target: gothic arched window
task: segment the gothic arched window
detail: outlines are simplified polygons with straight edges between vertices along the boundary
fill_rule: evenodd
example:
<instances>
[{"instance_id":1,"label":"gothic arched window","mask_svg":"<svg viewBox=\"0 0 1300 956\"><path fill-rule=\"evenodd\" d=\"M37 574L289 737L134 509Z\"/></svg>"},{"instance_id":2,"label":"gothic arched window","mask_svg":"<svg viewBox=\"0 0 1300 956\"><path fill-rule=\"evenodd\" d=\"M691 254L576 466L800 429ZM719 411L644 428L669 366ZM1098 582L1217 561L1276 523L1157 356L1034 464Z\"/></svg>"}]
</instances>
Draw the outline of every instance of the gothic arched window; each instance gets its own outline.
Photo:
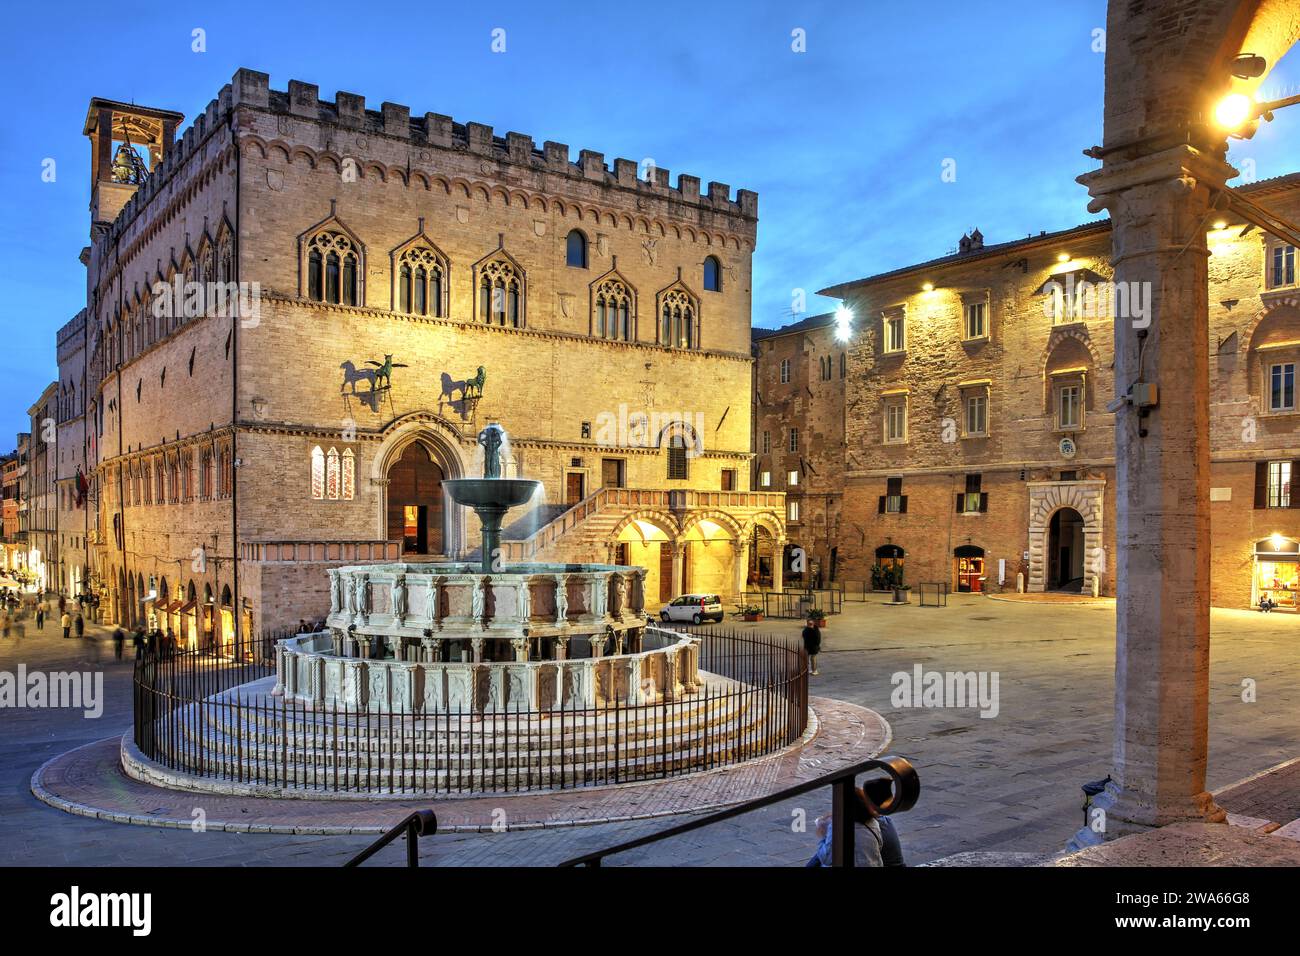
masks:
<instances>
[{"instance_id":1,"label":"gothic arched window","mask_svg":"<svg viewBox=\"0 0 1300 956\"><path fill-rule=\"evenodd\" d=\"M415 245L398 254L398 310L405 313L446 317L449 306L445 300L447 268L446 260L433 249L426 245Z\"/></svg>"},{"instance_id":2,"label":"gothic arched window","mask_svg":"<svg viewBox=\"0 0 1300 956\"><path fill-rule=\"evenodd\" d=\"M499 255L476 267L479 307L478 318L484 323L520 328L524 327L526 306L525 275L507 256Z\"/></svg>"},{"instance_id":3,"label":"gothic arched window","mask_svg":"<svg viewBox=\"0 0 1300 956\"><path fill-rule=\"evenodd\" d=\"M346 500L353 500L355 492L355 455L351 449L346 449L342 456L341 499Z\"/></svg>"},{"instance_id":4,"label":"gothic arched window","mask_svg":"<svg viewBox=\"0 0 1300 956\"><path fill-rule=\"evenodd\" d=\"M311 238L307 244L307 268L306 285L308 297L316 301L353 306L359 305L358 269L359 265L359 254L352 240L342 232L332 231L322 231Z\"/></svg>"},{"instance_id":5,"label":"gothic arched window","mask_svg":"<svg viewBox=\"0 0 1300 956\"><path fill-rule=\"evenodd\" d=\"M311 453L311 497L319 501L325 497L325 458L324 453L320 446L315 446Z\"/></svg>"},{"instance_id":6,"label":"gothic arched window","mask_svg":"<svg viewBox=\"0 0 1300 956\"><path fill-rule=\"evenodd\" d=\"M696 324L697 308L695 302L681 287L673 289L662 295L659 318L659 344L667 347L691 349L696 347Z\"/></svg>"},{"instance_id":7,"label":"gothic arched window","mask_svg":"<svg viewBox=\"0 0 1300 956\"><path fill-rule=\"evenodd\" d=\"M600 282L594 293L593 334L598 337L616 340L629 341L633 338L632 329L632 296L627 286L618 277L611 277Z\"/></svg>"}]
</instances>

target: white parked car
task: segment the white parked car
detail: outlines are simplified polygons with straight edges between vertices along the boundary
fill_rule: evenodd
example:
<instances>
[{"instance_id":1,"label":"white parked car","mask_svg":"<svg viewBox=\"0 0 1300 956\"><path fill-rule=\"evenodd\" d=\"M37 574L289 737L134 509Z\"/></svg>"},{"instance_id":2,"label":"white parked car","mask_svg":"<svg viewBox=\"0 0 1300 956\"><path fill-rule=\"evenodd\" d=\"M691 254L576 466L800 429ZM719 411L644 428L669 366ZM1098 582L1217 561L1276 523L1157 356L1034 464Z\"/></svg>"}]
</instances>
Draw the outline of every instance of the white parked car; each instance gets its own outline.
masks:
<instances>
[{"instance_id":1,"label":"white parked car","mask_svg":"<svg viewBox=\"0 0 1300 956\"><path fill-rule=\"evenodd\" d=\"M715 594L688 594L679 597L664 606L660 613L661 620L665 622L681 621L699 624L707 620L721 622L725 616L719 595Z\"/></svg>"}]
</instances>

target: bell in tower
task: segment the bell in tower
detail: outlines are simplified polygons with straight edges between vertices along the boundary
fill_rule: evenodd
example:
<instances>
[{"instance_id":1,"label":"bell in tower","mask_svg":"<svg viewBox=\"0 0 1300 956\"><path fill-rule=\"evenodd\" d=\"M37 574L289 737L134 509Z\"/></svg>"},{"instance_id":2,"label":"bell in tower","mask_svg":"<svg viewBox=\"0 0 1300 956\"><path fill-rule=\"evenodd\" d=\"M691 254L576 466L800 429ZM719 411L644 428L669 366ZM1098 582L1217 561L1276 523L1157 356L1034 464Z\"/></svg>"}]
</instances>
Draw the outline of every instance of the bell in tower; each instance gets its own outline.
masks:
<instances>
[{"instance_id":1,"label":"bell in tower","mask_svg":"<svg viewBox=\"0 0 1300 956\"><path fill-rule=\"evenodd\" d=\"M83 133L90 139L92 148L91 233L95 237L108 228L140 185L144 183L172 146L178 126L184 119L183 114L173 111L138 106L95 97L91 100Z\"/></svg>"}]
</instances>

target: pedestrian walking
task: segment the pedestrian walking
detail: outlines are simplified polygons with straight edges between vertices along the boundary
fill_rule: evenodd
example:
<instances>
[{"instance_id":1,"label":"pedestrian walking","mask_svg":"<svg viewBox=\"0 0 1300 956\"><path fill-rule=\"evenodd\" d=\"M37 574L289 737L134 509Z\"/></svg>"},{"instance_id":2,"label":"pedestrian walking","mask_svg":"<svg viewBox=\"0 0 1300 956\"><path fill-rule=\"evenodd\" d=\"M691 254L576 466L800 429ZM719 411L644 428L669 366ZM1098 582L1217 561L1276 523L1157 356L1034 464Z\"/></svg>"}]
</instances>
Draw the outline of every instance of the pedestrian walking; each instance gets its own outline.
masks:
<instances>
[{"instance_id":1,"label":"pedestrian walking","mask_svg":"<svg viewBox=\"0 0 1300 956\"><path fill-rule=\"evenodd\" d=\"M809 657L811 675L818 675L817 658L821 648L821 632L815 621L809 620L802 632L802 638L805 649Z\"/></svg>"},{"instance_id":2,"label":"pedestrian walking","mask_svg":"<svg viewBox=\"0 0 1300 956\"><path fill-rule=\"evenodd\" d=\"M85 624L84 617L79 611L74 620L74 629L77 637L80 638L84 636Z\"/></svg>"},{"instance_id":3,"label":"pedestrian walking","mask_svg":"<svg viewBox=\"0 0 1300 956\"><path fill-rule=\"evenodd\" d=\"M37 629L43 631L45 622L46 612L46 607L43 600L37 604L36 611L36 623Z\"/></svg>"},{"instance_id":4,"label":"pedestrian walking","mask_svg":"<svg viewBox=\"0 0 1300 956\"><path fill-rule=\"evenodd\" d=\"M70 637L70 635L72 624L72 619L65 609L62 612L60 621L63 632L63 638L66 639Z\"/></svg>"},{"instance_id":5,"label":"pedestrian walking","mask_svg":"<svg viewBox=\"0 0 1300 956\"><path fill-rule=\"evenodd\" d=\"M123 657L123 653L125 638L125 634L121 627L115 629L113 636L115 658L120 661Z\"/></svg>"},{"instance_id":6,"label":"pedestrian walking","mask_svg":"<svg viewBox=\"0 0 1300 956\"><path fill-rule=\"evenodd\" d=\"M133 646L136 660L142 657L145 647L144 631L137 627L133 633Z\"/></svg>"}]
</instances>

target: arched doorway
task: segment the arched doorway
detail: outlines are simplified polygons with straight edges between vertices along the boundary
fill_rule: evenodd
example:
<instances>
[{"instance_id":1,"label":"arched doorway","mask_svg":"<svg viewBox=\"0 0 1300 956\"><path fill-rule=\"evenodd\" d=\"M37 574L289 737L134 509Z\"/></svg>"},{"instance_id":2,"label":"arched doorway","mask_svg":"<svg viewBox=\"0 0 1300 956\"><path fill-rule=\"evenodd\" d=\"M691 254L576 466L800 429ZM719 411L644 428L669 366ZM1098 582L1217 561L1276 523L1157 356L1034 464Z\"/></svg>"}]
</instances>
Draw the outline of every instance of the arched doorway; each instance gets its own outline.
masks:
<instances>
[{"instance_id":1,"label":"arched doorway","mask_svg":"<svg viewBox=\"0 0 1300 956\"><path fill-rule=\"evenodd\" d=\"M387 539L402 541L403 555L442 554L444 545L443 504L442 484L444 473L423 444L417 441L410 444L390 467L387 474Z\"/></svg>"},{"instance_id":2,"label":"arched doorway","mask_svg":"<svg viewBox=\"0 0 1300 956\"><path fill-rule=\"evenodd\" d=\"M971 545L963 545L954 549L954 566L956 582L957 592L980 593L983 589L983 580L985 573L985 552L983 548Z\"/></svg>"},{"instance_id":3,"label":"arched doorway","mask_svg":"<svg viewBox=\"0 0 1300 956\"><path fill-rule=\"evenodd\" d=\"M1083 586L1085 561L1084 524L1082 516L1074 508L1064 507L1055 512L1049 521L1048 546L1048 588L1054 590L1080 592Z\"/></svg>"}]
</instances>

